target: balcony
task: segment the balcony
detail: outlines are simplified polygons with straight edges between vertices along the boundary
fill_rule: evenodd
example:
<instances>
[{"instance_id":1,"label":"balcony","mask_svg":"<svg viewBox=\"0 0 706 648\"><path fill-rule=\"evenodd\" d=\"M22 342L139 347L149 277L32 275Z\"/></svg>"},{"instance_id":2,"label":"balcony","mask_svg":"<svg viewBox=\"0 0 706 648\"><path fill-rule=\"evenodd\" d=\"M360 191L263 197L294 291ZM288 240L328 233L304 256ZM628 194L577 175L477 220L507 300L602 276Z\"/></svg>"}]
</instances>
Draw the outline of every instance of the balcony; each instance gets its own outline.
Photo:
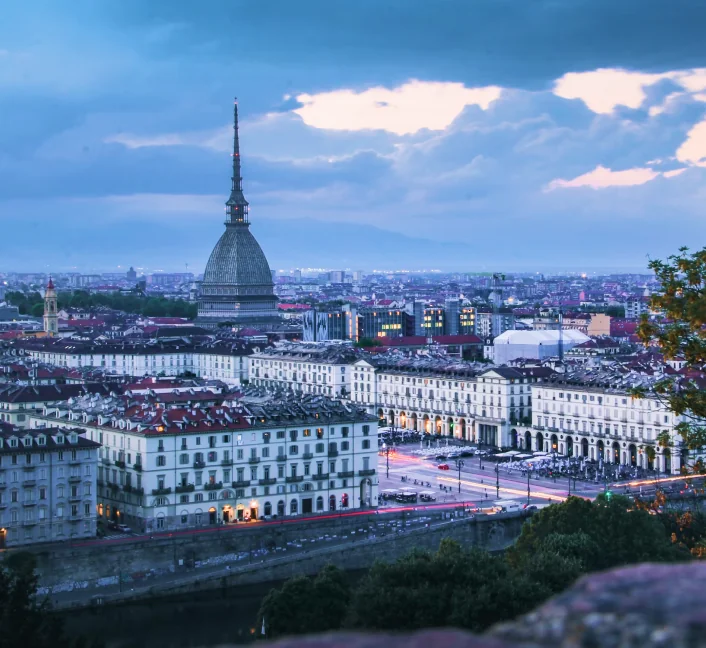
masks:
<instances>
[{"instance_id":1,"label":"balcony","mask_svg":"<svg viewBox=\"0 0 706 648\"><path fill-rule=\"evenodd\" d=\"M162 495L166 495L171 494L172 490L171 486L166 488L160 488L152 489L152 495L157 496Z\"/></svg>"},{"instance_id":2,"label":"balcony","mask_svg":"<svg viewBox=\"0 0 706 648\"><path fill-rule=\"evenodd\" d=\"M32 487L36 485L36 480L34 479L26 479L28 480L23 480L22 485L24 487Z\"/></svg>"},{"instance_id":3,"label":"balcony","mask_svg":"<svg viewBox=\"0 0 706 648\"><path fill-rule=\"evenodd\" d=\"M250 486L251 482L250 480L242 480L238 481L233 481L232 484L232 488L242 488Z\"/></svg>"},{"instance_id":4,"label":"balcony","mask_svg":"<svg viewBox=\"0 0 706 648\"><path fill-rule=\"evenodd\" d=\"M142 472L143 468L142 464L140 463L136 463L134 464L133 465L133 470L137 471L138 472Z\"/></svg>"},{"instance_id":5,"label":"balcony","mask_svg":"<svg viewBox=\"0 0 706 648\"><path fill-rule=\"evenodd\" d=\"M79 459L70 459L68 463L72 466L75 465L79 465L81 464L81 460Z\"/></svg>"},{"instance_id":6,"label":"balcony","mask_svg":"<svg viewBox=\"0 0 706 648\"><path fill-rule=\"evenodd\" d=\"M287 476L285 480L287 484L288 483L294 483L303 481L304 477L302 476Z\"/></svg>"},{"instance_id":7,"label":"balcony","mask_svg":"<svg viewBox=\"0 0 706 648\"><path fill-rule=\"evenodd\" d=\"M116 491L120 488L119 485L119 484L112 482L108 481L107 484L108 488L112 490Z\"/></svg>"},{"instance_id":8,"label":"balcony","mask_svg":"<svg viewBox=\"0 0 706 648\"><path fill-rule=\"evenodd\" d=\"M373 469L366 469L362 470L359 470L358 473L359 476L370 476L375 474L377 470Z\"/></svg>"},{"instance_id":9,"label":"balcony","mask_svg":"<svg viewBox=\"0 0 706 648\"><path fill-rule=\"evenodd\" d=\"M258 481L259 485L272 485L276 483L276 478L263 478Z\"/></svg>"},{"instance_id":10,"label":"balcony","mask_svg":"<svg viewBox=\"0 0 706 648\"><path fill-rule=\"evenodd\" d=\"M222 466L229 466L233 465L233 459L228 458L222 460L221 463Z\"/></svg>"},{"instance_id":11,"label":"balcony","mask_svg":"<svg viewBox=\"0 0 706 648\"><path fill-rule=\"evenodd\" d=\"M544 426L540 425L532 425L532 428L536 430L540 430L540 431L545 429Z\"/></svg>"},{"instance_id":12,"label":"balcony","mask_svg":"<svg viewBox=\"0 0 706 648\"><path fill-rule=\"evenodd\" d=\"M34 500L27 500L23 502L23 507L32 507L37 505L37 502Z\"/></svg>"},{"instance_id":13,"label":"balcony","mask_svg":"<svg viewBox=\"0 0 706 648\"><path fill-rule=\"evenodd\" d=\"M116 467L121 468L119 469L124 469L126 468L126 464L125 461L121 460L116 460L115 463Z\"/></svg>"},{"instance_id":14,"label":"balcony","mask_svg":"<svg viewBox=\"0 0 706 648\"><path fill-rule=\"evenodd\" d=\"M327 480L329 477L330 473L317 473L312 476L312 479L317 480Z\"/></svg>"},{"instance_id":15,"label":"balcony","mask_svg":"<svg viewBox=\"0 0 706 648\"><path fill-rule=\"evenodd\" d=\"M176 486L175 491L177 494L182 493L189 493L194 491L195 489L195 485L193 484L180 484Z\"/></svg>"},{"instance_id":16,"label":"balcony","mask_svg":"<svg viewBox=\"0 0 706 648\"><path fill-rule=\"evenodd\" d=\"M345 471L343 472L338 472L337 475L338 478L349 478L354 476L354 471Z\"/></svg>"},{"instance_id":17,"label":"balcony","mask_svg":"<svg viewBox=\"0 0 706 648\"><path fill-rule=\"evenodd\" d=\"M5 489L7 486L8 485L4 482L0 482L0 490Z\"/></svg>"},{"instance_id":18,"label":"balcony","mask_svg":"<svg viewBox=\"0 0 706 648\"><path fill-rule=\"evenodd\" d=\"M276 461L281 462L283 462L287 460L287 455L277 455L276 460Z\"/></svg>"},{"instance_id":19,"label":"balcony","mask_svg":"<svg viewBox=\"0 0 706 648\"><path fill-rule=\"evenodd\" d=\"M331 457L337 457L339 453L338 450L334 450L330 449L328 451L328 456Z\"/></svg>"},{"instance_id":20,"label":"balcony","mask_svg":"<svg viewBox=\"0 0 706 648\"><path fill-rule=\"evenodd\" d=\"M135 494L140 496L144 495L144 488L142 487L135 487L131 485L127 484L123 487L123 492Z\"/></svg>"},{"instance_id":21,"label":"balcony","mask_svg":"<svg viewBox=\"0 0 706 648\"><path fill-rule=\"evenodd\" d=\"M205 468L205 462L200 460L196 460L198 461L194 461L193 464L194 469L201 469Z\"/></svg>"},{"instance_id":22,"label":"balcony","mask_svg":"<svg viewBox=\"0 0 706 648\"><path fill-rule=\"evenodd\" d=\"M248 458L248 463L251 464L256 464L260 463L261 459L258 457L252 457L252 456Z\"/></svg>"},{"instance_id":23,"label":"balcony","mask_svg":"<svg viewBox=\"0 0 706 648\"><path fill-rule=\"evenodd\" d=\"M76 483L81 481L81 476L79 475L72 475L68 477L68 482L71 483Z\"/></svg>"},{"instance_id":24,"label":"balcony","mask_svg":"<svg viewBox=\"0 0 706 648\"><path fill-rule=\"evenodd\" d=\"M314 455L314 454L309 452L305 452L304 454L303 452L302 459L304 460L308 460L313 459Z\"/></svg>"},{"instance_id":25,"label":"balcony","mask_svg":"<svg viewBox=\"0 0 706 648\"><path fill-rule=\"evenodd\" d=\"M81 495L77 494L75 495L70 495L68 498L69 502L76 502L81 501L82 498Z\"/></svg>"},{"instance_id":26,"label":"balcony","mask_svg":"<svg viewBox=\"0 0 706 648\"><path fill-rule=\"evenodd\" d=\"M215 490L222 489L223 487L223 483L221 482L211 482L204 484L204 490Z\"/></svg>"},{"instance_id":27,"label":"balcony","mask_svg":"<svg viewBox=\"0 0 706 648\"><path fill-rule=\"evenodd\" d=\"M100 460L103 465L110 466L111 464L111 463L110 459L106 458L101 458L101 460Z\"/></svg>"}]
</instances>

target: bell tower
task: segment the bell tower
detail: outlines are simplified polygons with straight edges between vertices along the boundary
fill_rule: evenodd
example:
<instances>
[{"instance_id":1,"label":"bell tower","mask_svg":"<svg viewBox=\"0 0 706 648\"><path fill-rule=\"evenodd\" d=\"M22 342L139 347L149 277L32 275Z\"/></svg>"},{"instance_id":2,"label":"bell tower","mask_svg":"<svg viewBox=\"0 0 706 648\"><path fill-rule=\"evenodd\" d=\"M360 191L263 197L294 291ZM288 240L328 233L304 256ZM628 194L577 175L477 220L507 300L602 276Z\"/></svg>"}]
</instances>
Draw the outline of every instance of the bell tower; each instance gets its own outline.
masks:
<instances>
[{"instance_id":1,"label":"bell tower","mask_svg":"<svg viewBox=\"0 0 706 648\"><path fill-rule=\"evenodd\" d=\"M52 337L56 336L58 332L57 295L55 289L51 276L50 277L45 290L44 301L44 313L43 318L44 326L44 330L47 336Z\"/></svg>"}]
</instances>

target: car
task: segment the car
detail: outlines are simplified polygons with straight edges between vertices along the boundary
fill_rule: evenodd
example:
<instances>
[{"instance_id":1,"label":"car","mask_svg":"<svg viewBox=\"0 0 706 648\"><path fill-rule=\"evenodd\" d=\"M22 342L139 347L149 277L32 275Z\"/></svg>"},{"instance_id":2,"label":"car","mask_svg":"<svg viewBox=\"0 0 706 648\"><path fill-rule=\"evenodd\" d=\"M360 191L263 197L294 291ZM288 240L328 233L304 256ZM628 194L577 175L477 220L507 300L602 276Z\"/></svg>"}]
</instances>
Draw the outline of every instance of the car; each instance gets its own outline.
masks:
<instances>
[{"instance_id":1,"label":"car","mask_svg":"<svg viewBox=\"0 0 706 648\"><path fill-rule=\"evenodd\" d=\"M443 470L449 470L450 468L448 464L444 463L438 465L438 469Z\"/></svg>"},{"instance_id":2,"label":"car","mask_svg":"<svg viewBox=\"0 0 706 648\"><path fill-rule=\"evenodd\" d=\"M128 526L124 524L117 524L114 529L123 533L132 533L132 529Z\"/></svg>"},{"instance_id":3,"label":"car","mask_svg":"<svg viewBox=\"0 0 706 648\"><path fill-rule=\"evenodd\" d=\"M537 511L538 509L536 505L527 505L527 504L522 508L526 511Z\"/></svg>"}]
</instances>

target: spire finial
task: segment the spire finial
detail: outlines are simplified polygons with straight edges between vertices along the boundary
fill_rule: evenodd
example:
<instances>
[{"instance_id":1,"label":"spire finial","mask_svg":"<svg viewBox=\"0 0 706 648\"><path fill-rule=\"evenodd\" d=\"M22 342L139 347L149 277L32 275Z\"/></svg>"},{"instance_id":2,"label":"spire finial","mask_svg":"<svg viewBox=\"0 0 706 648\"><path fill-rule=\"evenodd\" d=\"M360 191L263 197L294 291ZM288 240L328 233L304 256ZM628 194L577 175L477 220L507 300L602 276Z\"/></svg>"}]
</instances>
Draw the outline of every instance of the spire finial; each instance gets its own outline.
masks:
<instances>
[{"instance_id":1,"label":"spire finial","mask_svg":"<svg viewBox=\"0 0 706 648\"><path fill-rule=\"evenodd\" d=\"M244 197L242 190L242 181L239 142L238 113L238 108L237 97L234 98L234 118L233 125L234 131L233 160L232 185L231 194L229 199L226 204L227 218L226 223L241 224L248 224L248 204Z\"/></svg>"}]
</instances>

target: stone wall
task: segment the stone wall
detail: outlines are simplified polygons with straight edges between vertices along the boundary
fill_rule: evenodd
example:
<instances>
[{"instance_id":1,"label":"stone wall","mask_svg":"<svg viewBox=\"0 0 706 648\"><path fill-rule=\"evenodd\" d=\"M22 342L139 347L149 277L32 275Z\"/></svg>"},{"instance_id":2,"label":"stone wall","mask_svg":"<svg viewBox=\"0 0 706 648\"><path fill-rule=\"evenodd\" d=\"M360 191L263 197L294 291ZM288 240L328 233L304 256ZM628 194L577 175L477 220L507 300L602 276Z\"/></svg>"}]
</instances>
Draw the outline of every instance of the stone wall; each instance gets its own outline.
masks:
<instances>
[{"instance_id":1,"label":"stone wall","mask_svg":"<svg viewBox=\"0 0 706 648\"><path fill-rule=\"evenodd\" d=\"M443 537L452 537L466 546L478 546L493 550L505 548L518 536L525 518L517 513L466 518L460 512L435 511L420 513L378 514L310 520L301 524L286 523L243 527L227 527L207 533L175 534L138 542L120 541L101 541L89 546L60 545L34 550L41 588L53 588L80 582L82 587L95 588L99 582L117 582L117 578L141 579L146 572L152 575L168 572L194 573L194 580L205 578L199 566L224 564L243 559L239 564L259 563L257 570L245 570L242 582L264 582L288 577L294 573L311 573L330 561L344 569L365 569L376 559L392 561L416 546L435 549ZM335 551L317 551L327 545L336 545ZM278 565L268 566L270 558L277 559ZM278 560L286 554L293 558L288 561Z\"/></svg>"}]
</instances>

